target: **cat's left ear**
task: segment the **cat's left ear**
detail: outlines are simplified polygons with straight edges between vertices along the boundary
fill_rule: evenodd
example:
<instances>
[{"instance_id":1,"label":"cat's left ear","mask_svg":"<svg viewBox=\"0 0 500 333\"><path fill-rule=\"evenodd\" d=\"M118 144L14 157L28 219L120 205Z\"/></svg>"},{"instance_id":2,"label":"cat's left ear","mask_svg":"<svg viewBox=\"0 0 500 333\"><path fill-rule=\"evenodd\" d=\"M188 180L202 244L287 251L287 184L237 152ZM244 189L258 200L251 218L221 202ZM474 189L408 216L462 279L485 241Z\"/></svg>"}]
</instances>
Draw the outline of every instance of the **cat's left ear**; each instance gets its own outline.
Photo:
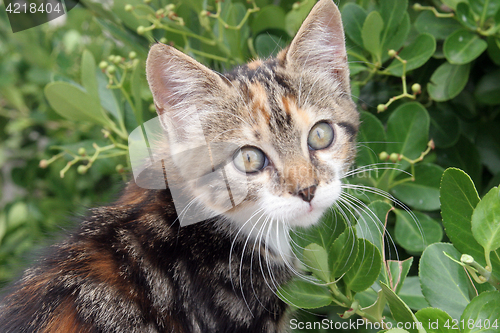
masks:
<instances>
[{"instance_id":1,"label":"cat's left ear","mask_svg":"<svg viewBox=\"0 0 500 333\"><path fill-rule=\"evenodd\" d=\"M147 78L161 123L165 129L169 128L174 129L181 134L193 123L193 117L203 112L207 105L207 100L214 97L223 95L222 91L224 84L219 75L173 47L158 42L150 49L146 65Z\"/></svg>"},{"instance_id":2,"label":"cat's left ear","mask_svg":"<svg viewBox=\"0 0 500 333\"><path fill-rule=\"evenodd\" d=\"M282 56L288 64L303 71L307 71L319 76L326 74L335 83L339 83L346 93L350 93L349 74L344 32L341 19L341 15L337 7L332 0L320 0L313 8L303 23L289 47Z\"/></svg>"}]
</instances>

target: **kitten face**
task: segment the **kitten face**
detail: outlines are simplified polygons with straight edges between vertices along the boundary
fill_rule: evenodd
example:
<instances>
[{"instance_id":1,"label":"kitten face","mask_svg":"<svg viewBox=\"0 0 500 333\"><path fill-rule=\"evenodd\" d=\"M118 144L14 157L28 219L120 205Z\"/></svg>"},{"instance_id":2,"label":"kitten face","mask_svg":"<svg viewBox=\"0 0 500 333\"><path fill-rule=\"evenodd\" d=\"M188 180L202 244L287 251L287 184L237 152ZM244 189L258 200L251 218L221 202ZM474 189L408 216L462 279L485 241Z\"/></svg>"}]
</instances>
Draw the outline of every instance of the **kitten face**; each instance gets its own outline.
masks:
<instances>
[{"instance_id":1,"label":"kitten face","mask_svg":"<svg viewBox=\"0 0 500 333\"><path fill-rule=\"evenodd\" d=\"M171 168L177 169L179 181L200 205L216 214L222 214L239 227L252 234L257 225L273 221L284 225L307 226L315 223L341 194L341 179L355 156L355 137L359 124L358 114L350 96L349 77L343 31L338 10L330 0L322 0L314 7L289 47L281 52L276 59L256 60L225 75L217 74L171 47L160 44L153 45L148 58L147 74L161 122L169 138L168 147L164 148L172 158ZM223 170L231 191L231 206L227 206L227 186L209 180L201 184L197 177L213 171L215 165ZM200 142L212 147L206 159L200 158L200 154L183 153L200 146Z\"/></svg>"}]
</instances>

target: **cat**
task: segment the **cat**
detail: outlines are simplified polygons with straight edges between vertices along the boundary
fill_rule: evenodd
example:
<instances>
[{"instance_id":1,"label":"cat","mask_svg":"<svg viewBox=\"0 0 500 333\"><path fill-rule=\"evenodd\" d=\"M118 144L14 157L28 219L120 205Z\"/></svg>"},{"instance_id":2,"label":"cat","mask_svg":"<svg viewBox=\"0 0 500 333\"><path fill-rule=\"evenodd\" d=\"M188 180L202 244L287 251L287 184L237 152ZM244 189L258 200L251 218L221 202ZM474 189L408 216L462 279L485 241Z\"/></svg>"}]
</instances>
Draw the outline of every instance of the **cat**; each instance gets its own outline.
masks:
<instances>
[{"instance_id":1,"label":"cat","mask_svg":"<svg viewBox=\"0 0 500 333\"><path fill-rule=\"evenodd\" d=\"M341 16L332 0L320 0L313 8L289 46L270 59L253 61L223 75L212 71L174 48L160 43L153 45L147 58L146 73L161 125L170 143L164 147L160 170L167 174L165 189L144 189L131 180L120 198L110 206L93 209L78 229L63 242L52 247L49 254L28 270L0 304L0 329L2 333L33 332L54 333L141 332L207 333L212 332L289 332L287 305L276 294L277 286L289 280L294 274L293 254L289 244L289 229L298 226L305 227L315 224L340 196L342 178L352 163L355 155L359 116L350 94L349 72ZM181 183L183 194L196 197L196 205L208 212L209 219L181 226L169 186L171 182ZM194 178L216 169L217 163L224 164L224 176L231 188L210 184L199 185ZM209 166L198 155L188 152L200 142L227 143L235 149L211 150ZM238 194L238 189L245 189L243 198L229 207L219 199L225 193Z\"/></svg>"}]
</instances>

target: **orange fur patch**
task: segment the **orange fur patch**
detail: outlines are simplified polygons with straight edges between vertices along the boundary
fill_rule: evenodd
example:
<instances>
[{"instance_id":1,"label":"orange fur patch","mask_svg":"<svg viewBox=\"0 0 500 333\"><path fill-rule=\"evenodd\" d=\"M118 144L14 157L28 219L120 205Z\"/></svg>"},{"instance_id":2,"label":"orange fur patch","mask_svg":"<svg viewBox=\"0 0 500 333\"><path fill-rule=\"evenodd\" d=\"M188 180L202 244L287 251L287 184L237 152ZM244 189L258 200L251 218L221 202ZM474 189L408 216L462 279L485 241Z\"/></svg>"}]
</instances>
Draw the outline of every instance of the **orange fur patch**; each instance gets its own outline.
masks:
<instances>
[{"instance_id":1,"label":"orange fur patch","mask_svg":"<svg viewBox=\"0 0 500 333\"><path fill-rule=\"evenodd\" d=\"M75 333L88 333L90 332L89 328L82 325L78 317L75 306L72 299L68 298L61 303L56 309L54 315L50 318L48 323L42 333L66 333L70 332Z\"/></svg>"},{"instance_id":2,"label":"orange fur patch","mask_svg":"<svg viewBox=\"0 0 500 333\"><path fill-rule=\"evenodd\" d=\"M269 122L270 118L270 113L267 107L267 101L268 97L265 89L260 83L256 82L249 86L249 90L252 91L252 109L255 114L261 115L266 122Z\"/></svg>"}]
</instances>

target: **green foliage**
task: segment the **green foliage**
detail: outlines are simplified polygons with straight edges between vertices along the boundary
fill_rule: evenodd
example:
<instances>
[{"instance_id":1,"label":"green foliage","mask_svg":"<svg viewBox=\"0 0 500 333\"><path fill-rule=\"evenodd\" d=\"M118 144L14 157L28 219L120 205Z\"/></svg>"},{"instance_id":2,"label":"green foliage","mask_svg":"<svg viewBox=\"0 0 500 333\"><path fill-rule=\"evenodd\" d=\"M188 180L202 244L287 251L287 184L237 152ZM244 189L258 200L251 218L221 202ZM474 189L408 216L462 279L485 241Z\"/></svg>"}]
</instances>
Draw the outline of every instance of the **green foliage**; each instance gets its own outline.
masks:
<instances>
[{"instance_id":1,"label":"green foliage","mask_svg":"<svg viewBox=\"0 0 500 333\"><path fill-rule=\"evenodd\" d=\"M438 0L422 4L406 0L360 0L339 2L346 35L353 99L358 103L362 119L356 168L348 172L338 210L329 211L317 226L291 233L295 255L303 262L306 278L296 278L279 289L279 296L291 305L324 314L336 322L358 315L372 322L384 322L388 332L452 332L499 331L500 245L499 217L500 149L500 2L491 0ZM81 0L83 7L72 10L64 27L44 26L15 34L10 33L5 16L0 18L0 179L0 186L5 192L0 203L0 284L12 280L24 254L61 226L66 227L67 214L79 207L109 200L114 190L111 185L129 172L127 133L156 115L144 74L144 64L150 44L157 40L177 48L215 70L222 71L254 58L272 56L289 43L312 7L315 0L273 2L269 0L173 1L114 0L109 6L99 1ZM423 324L423 328L388 329L398 321ZM308 313L310 320L320 320Z\"/></svg>"}]
</instances>

